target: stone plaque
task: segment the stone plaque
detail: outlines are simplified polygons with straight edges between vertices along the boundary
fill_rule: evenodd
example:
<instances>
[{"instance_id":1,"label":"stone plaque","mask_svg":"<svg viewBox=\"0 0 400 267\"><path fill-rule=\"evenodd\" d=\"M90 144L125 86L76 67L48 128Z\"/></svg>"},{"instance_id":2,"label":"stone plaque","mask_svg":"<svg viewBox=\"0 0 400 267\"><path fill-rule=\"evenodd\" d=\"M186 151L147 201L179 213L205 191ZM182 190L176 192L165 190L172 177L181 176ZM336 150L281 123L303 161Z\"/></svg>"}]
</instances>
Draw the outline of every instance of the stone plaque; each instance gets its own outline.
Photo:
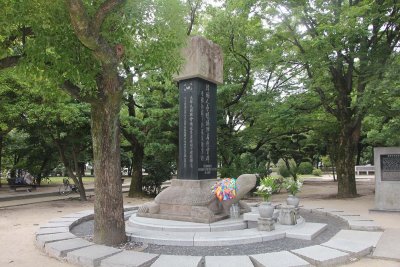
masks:
<instances>
[{"instance_id":1,"label":"stone plaque","mask_svg":"<svg viewBox=\"0 0 400 267\"><path fill-rule=\"evenodd\" d=\"M179 82L180 101L179 142L179 179L189 179L193 180L202 179L213 179L217 177L217 165L216 144L217 140L216 135L216 84L199 78L184 80Z\"/></svg>"},{"instance_id":2,"label":"stone plaque","mask_svg":"<svg viewBox=\"0 0 400 267\"><path fill-rule=\"evenodd\" d=\"M381 169L381 180L384 181L399 181L400 183L400 154L387 154L383 155L380 155Z\"/></svg>"}]
</instances>

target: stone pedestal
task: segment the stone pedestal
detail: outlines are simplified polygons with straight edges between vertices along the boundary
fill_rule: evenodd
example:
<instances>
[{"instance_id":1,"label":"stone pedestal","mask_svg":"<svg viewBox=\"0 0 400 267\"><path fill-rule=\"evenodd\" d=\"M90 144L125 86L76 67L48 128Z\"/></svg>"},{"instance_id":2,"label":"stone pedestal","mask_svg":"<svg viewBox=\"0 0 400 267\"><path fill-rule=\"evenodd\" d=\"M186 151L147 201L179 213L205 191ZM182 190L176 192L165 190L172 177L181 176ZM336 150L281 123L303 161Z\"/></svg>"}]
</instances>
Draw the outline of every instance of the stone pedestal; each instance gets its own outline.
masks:
<instances>
[{"instance_id":1,"label":"stone pedestal","mask_svg":"<svg viewBox=\"0 0 400 267\"><path fill-rule=\"evenodd\" d=\"M217 179L195 180L189 180L175 179L171 180L171 186L164 190L155 198L154 202L147 203L141 206L138 211L137 216L173 220L206 223L210 223L227 218L229 217L231 205L237 203L241 213L250 211L251 210L246 203L239 201L256 185L256 176L252 174L244 174L239 176L236 183L238 188L236 198L230 200L219 202L212 190L213 185L218 181Z\"/></svg>"},{"instance_id":2,"label":"stone pedestal","mask_svg":"<svg viewBox=\"0 0 400 267\"><path fill-rule=\"evenodd\" d=\"M285 225L294 225L297 223L295 207L291 205L286 205L288 206L282 206L280 210L279 219L280 224Z\"/></svg>"},{"instance_id":3,"label":"stone pedestal","mask_svg":"<svg viewBox=\"0 0 400 267\"><path fill-rule=\"evenodd\" d=\"M171 186L160 193L152 203L147 203L140 207L137 216L172 220L196 222L201 223L211 223L223 219L228 218L229 214L223 212L222 206L211 191L212 186L217 182L217 179L197 180L185 180L175 179L171 181Z\"/></svg>"},{"instance_id":4,"label":"stone pedestal","mask_svg":"<svg viewBox=\"0 0 400 267\"><path fill-rule=\"evenodd\" d=\"M270 231L275 230L274 221L274 219L272 218L265 218L259 217L258 220L258 230L261 231Z\"/></svg>"}]
</instances>

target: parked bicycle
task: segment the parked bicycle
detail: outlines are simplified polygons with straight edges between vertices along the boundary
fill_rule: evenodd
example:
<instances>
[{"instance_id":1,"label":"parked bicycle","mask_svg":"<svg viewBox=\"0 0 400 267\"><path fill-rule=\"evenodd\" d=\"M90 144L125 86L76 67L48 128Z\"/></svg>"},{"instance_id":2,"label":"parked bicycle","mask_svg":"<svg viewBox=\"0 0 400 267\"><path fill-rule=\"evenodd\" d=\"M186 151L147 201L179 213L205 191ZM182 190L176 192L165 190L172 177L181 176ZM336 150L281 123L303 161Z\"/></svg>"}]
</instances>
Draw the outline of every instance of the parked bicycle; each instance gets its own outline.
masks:
<instances>
[{"instance_id":1,"label":"parked bicycle","mask_svg":"<svg viewBox=\"0 0 400 267\"><path fill-rule=\"evenodd\" d=\"M70 178L63 178L63 183L59 188L59 194L62 195L68 195L72 192L79 193L79 191L78 187L74 184L70 184L69 179Z\"/></svg>"}]
</instances>

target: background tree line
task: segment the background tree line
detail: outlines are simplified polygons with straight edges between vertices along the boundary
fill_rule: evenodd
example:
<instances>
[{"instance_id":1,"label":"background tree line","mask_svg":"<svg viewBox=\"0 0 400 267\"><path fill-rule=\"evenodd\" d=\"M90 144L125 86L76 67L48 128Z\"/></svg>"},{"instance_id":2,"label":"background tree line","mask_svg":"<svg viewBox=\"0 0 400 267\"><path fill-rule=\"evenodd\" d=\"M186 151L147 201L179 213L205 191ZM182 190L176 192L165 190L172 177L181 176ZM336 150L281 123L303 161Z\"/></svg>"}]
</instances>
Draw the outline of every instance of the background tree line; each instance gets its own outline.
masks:
<instances>
[{"instance_id":1,"label":"background tree line","mask_svg":"<svg viewBox=\"0 0 400 267\"><path fill-rule=\"evenodd\" d=\"M120 166L128 166L132 179L129 196L142 195L144 187L157 187L178 169L178 91L172 78L182 61L178 53L189 35L203 35L220 45L224 54L224 84L218 87L218 160L220 177L234 177L247 172L266 173L270 165L281 159L288 163L292 159L298 167L303 161L315 165L327 154L337 170L338 197L355 197L357 193L354 169L355 164L372 163L372 147L377 146L399 146L400 89L397 74L399 68L400 6L399 1L300 1L224 0L213 4L199 0L155 0L143 1L117 0L97 1L69 0L52 2L37 0L25 2L6 0L0 3L0 63L0 170L26 169L39 178L45 177L61 162L69 175L83 189L79 170L82 164L89 161L94 163L97 193L103 197L96 199L96 243L119 243L123 238L122 199L109 201L120 194ZM145 178L141 170L150 174Z\"/></svg>"}]
</instances>

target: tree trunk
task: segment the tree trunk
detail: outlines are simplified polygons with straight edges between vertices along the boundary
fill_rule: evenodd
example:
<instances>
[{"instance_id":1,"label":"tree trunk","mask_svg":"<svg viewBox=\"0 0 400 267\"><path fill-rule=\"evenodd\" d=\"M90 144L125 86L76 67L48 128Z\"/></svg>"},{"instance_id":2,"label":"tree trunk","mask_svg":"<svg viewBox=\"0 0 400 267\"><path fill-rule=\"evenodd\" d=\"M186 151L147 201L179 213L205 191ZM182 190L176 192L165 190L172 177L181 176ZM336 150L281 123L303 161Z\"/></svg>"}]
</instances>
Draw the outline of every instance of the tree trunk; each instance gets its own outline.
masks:
<instances>
[{"instance_id":1,"label":"tree trunk","mask_svg":"<svg viewBox=\"0 0 400 267\"><path fill-rule=\"evenodd\" d=\"M337 197L342 198L349 198L357 196L356 184L355 175L355 160L357 153L357 147L359 139L360 133L361 123L353 129L350 125L342 125L339 137L339 142L337 145L337 156L335 161L336 167L337 176L338 184L338 190Z\"/></svg>"},{"instance_id":2,"label":"tree trunk","mask_svg":"<svg viewBox=\"0 0 400 267\"><path fill-rule=\"evenodd\" d=\"M87 201L86 193L85 190L82 179L83 175L82 168L81 169L82 163L81 165L78 161L77 149L76 151L74 146L73 146L72 150L74 168L75 170L75 175L74 173L70 171L71 176L76 186L78 186L79 191L80 195L80 200L83 201Z\"/></svg>"},{"instance_id":3,"label":"tree trunk","mask_svg":"<svg viewBox=\"0 0 400 267\"><path fill-rule=\"evenodd\" d=\"M98 244L115 245L126 241L124 216L123 215L123 202L121 177L119 115L121 105L122 93L119 83L117 73L111 74L99 81L100 91L108 92L91 105L91 116L94 166L95 184L94 221L94 242Z\"/></svg>"},{"instance_id":4,"label":"tree trunk","mask_svg":"<svg viewBox=\"0 0 400 267\"><path fill-rule=\"evenodd\" d=\"M137 143L133 145L133 152L132 173L132 177L128 196L131 197L143 196L142 185L143 187L143 175L142 171L143 165L144 151L144 147Z\"/></svg>"}]
</instances>

